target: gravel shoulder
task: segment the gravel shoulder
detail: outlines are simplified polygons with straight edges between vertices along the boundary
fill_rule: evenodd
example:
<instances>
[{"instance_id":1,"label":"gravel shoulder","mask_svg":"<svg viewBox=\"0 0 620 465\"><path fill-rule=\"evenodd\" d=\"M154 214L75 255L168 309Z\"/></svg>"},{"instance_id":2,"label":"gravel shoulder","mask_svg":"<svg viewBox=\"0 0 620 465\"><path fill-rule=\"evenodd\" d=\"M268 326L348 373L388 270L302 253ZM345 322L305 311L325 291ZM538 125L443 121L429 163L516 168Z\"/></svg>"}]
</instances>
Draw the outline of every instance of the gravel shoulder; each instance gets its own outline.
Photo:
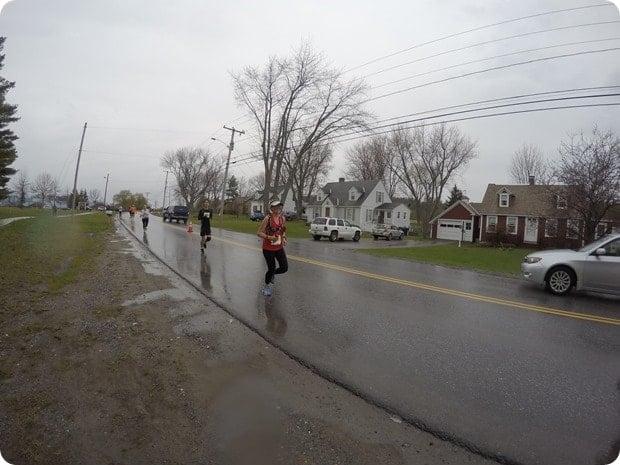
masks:
<instances>
[{"instance_id":1,"label":"gravel shoulder","mask_svg":"<svg viewBox=\"0 0 620 465\"><path fill-rule=\"evenodd\" d=\"M495 463L413 427L319 377L281 353L155 261L136 242L119 231L111 236L105 250L76 282L40 299L21 289L2 289L1 303L11 309L0 323L0 452L10 464L80 464L99 465L122 464L375 464L480 464Z\"/></svg>"}]
</instances>

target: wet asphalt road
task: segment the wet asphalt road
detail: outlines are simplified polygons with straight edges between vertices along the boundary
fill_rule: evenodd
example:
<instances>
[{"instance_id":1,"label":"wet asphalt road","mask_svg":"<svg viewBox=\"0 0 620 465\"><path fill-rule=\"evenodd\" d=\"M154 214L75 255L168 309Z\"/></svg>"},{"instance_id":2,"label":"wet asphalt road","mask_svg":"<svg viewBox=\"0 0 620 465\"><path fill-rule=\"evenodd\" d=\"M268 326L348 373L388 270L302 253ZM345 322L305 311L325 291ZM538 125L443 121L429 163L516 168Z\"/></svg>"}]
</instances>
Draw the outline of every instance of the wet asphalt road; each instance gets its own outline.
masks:
<instances>
[{"instance_id":1,"label":"wet asphalt road","mask_svg":"<svg viewBox=\"0 0 620 465\"><path fill-rule=\"evenodd\" d=\"M274 344L323 375L429 431L489 456L511 463L557 465L603 463L620 437L620 299L574 293L561 299L522 283L519 279L370 256L355 251L364 246L396 246L400 242L331 242L296 239L288 243L289 273L277 275L272 298L260 294L265 268L258 237L215 229L204 259L199 252L199 233L188 234L186 225L165 223L153 216L145 236L138 218L133 225L126 215L122 221L153 253L233 315L242 320Z\"/></svg>"}]
</instances>

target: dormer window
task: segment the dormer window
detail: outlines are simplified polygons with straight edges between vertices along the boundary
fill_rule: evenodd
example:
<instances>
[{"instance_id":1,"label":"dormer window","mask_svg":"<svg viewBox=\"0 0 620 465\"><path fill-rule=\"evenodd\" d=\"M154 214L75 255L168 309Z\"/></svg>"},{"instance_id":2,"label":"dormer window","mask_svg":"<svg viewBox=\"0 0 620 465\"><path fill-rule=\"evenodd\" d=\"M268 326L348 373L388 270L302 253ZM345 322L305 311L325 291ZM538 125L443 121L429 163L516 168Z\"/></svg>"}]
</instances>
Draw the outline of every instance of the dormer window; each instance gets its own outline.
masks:
<instances>
[{"instance_id":1,"label":"dormer window","mask_svg":"<svg viewBox=\"0 0 620 465\"><path fill-rule=\"evenodd\" d=\"M558 195L556 197L556 208L559 209L567 209L567 200L564 198Z\"/></svg>"},{"instance_id":2,"label":"dormer window","mask_svg":"<svg viewBox=\"0 0 620 465\"><path fill-rule=\"evenodd\" d=\"M323 202L323 196L322 192L318 192L320 193L317 193L317 201L321 202L322 200Z\"/></svg>"},{"instance_id":3,"label":"dormer window","mask_svg":"<svg viewBox=\"0 0 620 465\"><path fill-rule=\"evenodd\" d=\"M356 189L351 189L349 192L349 201L353 201L357 200L358 196L358 193Z\"/></svg>"},{"instance_id":4,"label":"dormer window","mask_svg":"<svg viewBox=\"0 0 620 465\"><path fill-rule=\"evenodd\" d=\"M502 207L509 207L509 194L505 192L501 192L499 196L499 206Z\"/></svg>"},{"instance_id":5,"label":"dormer window","mask_svg":"<svg viewBox=\"0 0 620 465\"><path fill-rule=\"evenodd\" d=\"M376 202L379 203L379 204L384 202L384 193L379 191L377 191L376 194Z\"/></svg>"}]
</instances>

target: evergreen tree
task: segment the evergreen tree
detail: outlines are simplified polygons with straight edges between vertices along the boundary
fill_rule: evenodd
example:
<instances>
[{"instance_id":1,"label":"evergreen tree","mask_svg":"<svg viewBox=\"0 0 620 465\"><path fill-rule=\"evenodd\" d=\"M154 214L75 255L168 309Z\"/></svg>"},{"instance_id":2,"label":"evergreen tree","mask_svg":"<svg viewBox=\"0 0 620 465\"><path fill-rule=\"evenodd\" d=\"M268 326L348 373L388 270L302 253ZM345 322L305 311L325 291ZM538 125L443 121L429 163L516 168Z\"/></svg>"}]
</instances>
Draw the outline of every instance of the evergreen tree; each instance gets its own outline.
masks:
<instances>
[{"instance_id":1,"label":"evergreen tree","mask_svg":"<svg viewBox=\"0 0 620 465\"><path fill-rule=\"evenodd\" d=\"M10 89L14 87L15 83L11 82L0 76L0 201L8 196L9 191L6 187L11 175L16 174L16 170L10 167L17 157L17 152L14 143L17 137L12 130L8 129L9 124L18 120L20 118L14 117L18 106L6 104L6 94ZM2 52L6 37L0 37L0 71L3 67L4 56Z\"/></svg>"},{"instance_id":2,"label":"evergreen tree","mask_svg":"<svg viewBox=\"0 0 620 465\"><path fill-rule=\"evenodd\" d=\"M444 204L445 208L447 208L458 201L463 199L463 193L455 184L453 188L452 188L450 192L449 197L445 203Z\"/></svg>"},{"instance_id":3,"label":"evergreen tree","mask_svg":"<svg viewBox=\"0 0 620 465\"><path fill-rule=\"evenodd\" d=\"M239 184L235 176L233 174L229 180L225 195L227 200L235 200L239 195Z\"/></svg>"}]
</instances>

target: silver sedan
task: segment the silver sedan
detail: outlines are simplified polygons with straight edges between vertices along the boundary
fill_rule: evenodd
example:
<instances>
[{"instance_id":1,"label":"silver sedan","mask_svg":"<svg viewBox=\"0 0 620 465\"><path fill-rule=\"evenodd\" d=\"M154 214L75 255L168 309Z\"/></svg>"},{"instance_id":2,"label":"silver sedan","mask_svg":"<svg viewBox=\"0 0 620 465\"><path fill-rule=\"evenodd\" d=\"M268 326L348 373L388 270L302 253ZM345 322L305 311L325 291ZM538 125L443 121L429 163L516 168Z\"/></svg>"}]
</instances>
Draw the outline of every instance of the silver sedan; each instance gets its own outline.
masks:
<instances>
[{"instance_id":1,"label":"silver sedan","mask_svg":"<svg viewBox=\"0 0 620 465\"><path fill-rule=\"evenodd\" d=\"M573 287L578 290L583 290L620 295L620 234L613 234L604 236L576 251L572 250L551 250L534 252L526 256L521 265L521 274L525 280L544 286L552 293L558 295L567 294Z\"/></svg>"}]
</instances>

